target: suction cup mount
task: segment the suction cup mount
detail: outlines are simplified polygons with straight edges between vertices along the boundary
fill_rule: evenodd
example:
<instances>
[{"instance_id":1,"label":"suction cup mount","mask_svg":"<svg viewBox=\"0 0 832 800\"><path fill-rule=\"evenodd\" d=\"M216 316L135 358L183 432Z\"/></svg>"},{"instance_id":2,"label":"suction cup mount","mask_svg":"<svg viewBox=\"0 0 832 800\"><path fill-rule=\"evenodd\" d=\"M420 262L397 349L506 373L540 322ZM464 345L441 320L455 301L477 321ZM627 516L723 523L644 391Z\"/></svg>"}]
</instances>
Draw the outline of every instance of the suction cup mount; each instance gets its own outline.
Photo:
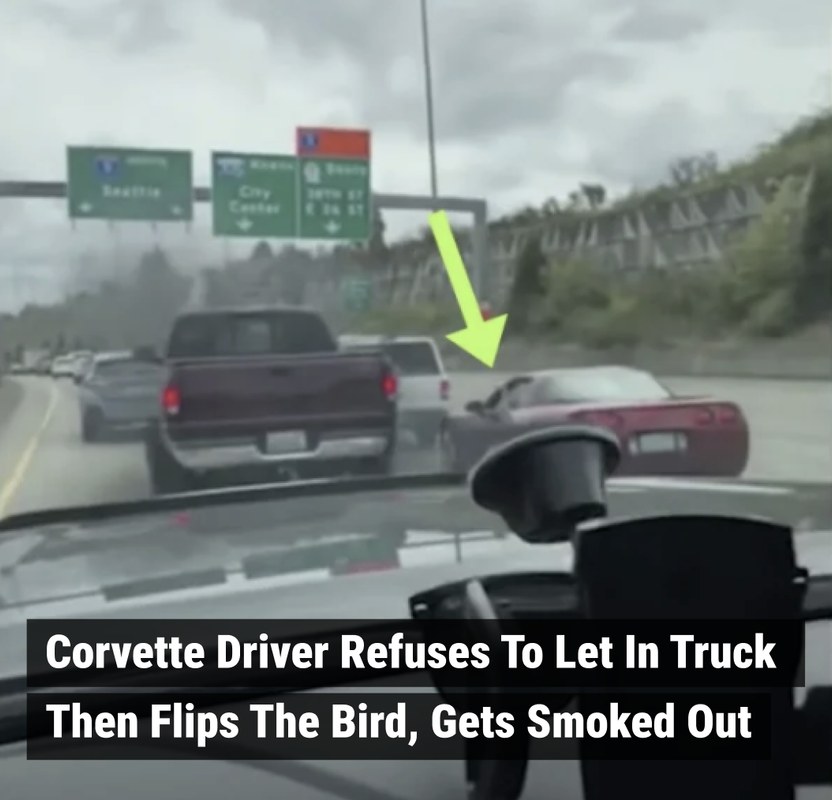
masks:
<instances>
[{"instance_id":1,"label":"suction cup mount","mask_svg":"<svg viewBox=\"0 0 832 800\"><path fill-rule=\"evenodd\" d=\"M605 480L617 469L621 453L617 437L605 429L592 426L558 426L521 435L489 451L469 472L469 486L474 502L482 508L500 515L515 534L529 543L546 543L570 540L579 523L607 515Z\"/></svg>"}]
</instances>

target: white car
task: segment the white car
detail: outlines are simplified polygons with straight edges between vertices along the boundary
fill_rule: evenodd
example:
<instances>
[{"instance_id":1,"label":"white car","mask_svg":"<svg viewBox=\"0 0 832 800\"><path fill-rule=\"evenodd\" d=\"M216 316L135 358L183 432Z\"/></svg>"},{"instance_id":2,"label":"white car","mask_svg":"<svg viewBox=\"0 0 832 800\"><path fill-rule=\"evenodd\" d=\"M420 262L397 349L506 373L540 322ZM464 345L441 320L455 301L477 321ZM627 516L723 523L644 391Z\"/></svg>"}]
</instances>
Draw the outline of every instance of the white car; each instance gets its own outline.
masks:
<instances>
[{"instance_id":1,"label":"white car","mask_svg":"<svg viewBox=\"0 0 832 800\"><path fill-rule=\"evenodd\" d=\"M50 372L53 378L68 378L73 377L75 365L75 358L71 355L62 355L53 359Z\"/></svg>"},{"instance_id":2,"label":"white car","mask_svg":"<svg viewBox=\"0 0 832 800\"><path fill-rule=\"evenodd\" d=\"M73 358L72 373L73 380L77 383L79 383L92 365L94 358L94 354L89 351L81 351L72 354Z\"/></svg>"},{"instance_id":3,"label":"white car","mask_svg":"<svg viewBox=\"0 0 832 800\"><path fill-rule=\"evenodd\" d=\"M442 423L449 413L451 385L434 339L426 336L391 336L344 335L340 338L340 346L346 350L366 349L380 350L388 356L397 372L399 383L397 408L400 427L411 431L423 446L435 444Z\"/></svg>"}]
</instances>

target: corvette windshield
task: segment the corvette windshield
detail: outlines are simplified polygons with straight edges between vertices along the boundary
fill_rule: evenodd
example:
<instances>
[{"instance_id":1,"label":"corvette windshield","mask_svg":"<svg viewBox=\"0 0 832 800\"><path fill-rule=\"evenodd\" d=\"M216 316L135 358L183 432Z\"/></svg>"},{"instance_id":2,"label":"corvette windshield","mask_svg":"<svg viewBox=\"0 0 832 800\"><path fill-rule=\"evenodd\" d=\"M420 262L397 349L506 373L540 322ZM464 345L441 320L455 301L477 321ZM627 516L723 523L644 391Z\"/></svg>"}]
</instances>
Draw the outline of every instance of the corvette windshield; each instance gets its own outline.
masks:
<instances>
[{"instance_id":1,"label":"corvette windshield","mask_svg":"<svg viewBox=\"0 0 832 800\"><path fill-rule=\"evenodd\" d=\"M567 373L551 375L543 379L538 398L541 405L547 402L557 403L593 402L614 401L620 402L635 401L666 401L670 395L668 390L648 375L636 372L623 371L596 372L592 371Z\"/></svg>"}]
</instances>

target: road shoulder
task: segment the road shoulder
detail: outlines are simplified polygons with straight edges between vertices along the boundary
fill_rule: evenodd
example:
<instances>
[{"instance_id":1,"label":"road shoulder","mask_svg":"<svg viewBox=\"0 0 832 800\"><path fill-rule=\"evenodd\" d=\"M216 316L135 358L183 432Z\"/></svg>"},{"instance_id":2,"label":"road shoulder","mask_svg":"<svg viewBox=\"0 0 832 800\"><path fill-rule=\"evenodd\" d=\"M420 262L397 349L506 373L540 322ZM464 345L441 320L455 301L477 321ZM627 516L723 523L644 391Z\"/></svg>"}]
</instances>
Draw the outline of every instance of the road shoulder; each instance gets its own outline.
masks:
<instances>
[{"instance_id":1,"label":"road shoulder","mask_svg":"<svg viewBox=\"0 0 832 800\"><path fill-rule=\"evenodd\" d=\"M8 423L14 415L18 407L23 396L23 388L19 381L4 375L0 380L0 433L2 433Z\"/></svg>"}]
</instances>

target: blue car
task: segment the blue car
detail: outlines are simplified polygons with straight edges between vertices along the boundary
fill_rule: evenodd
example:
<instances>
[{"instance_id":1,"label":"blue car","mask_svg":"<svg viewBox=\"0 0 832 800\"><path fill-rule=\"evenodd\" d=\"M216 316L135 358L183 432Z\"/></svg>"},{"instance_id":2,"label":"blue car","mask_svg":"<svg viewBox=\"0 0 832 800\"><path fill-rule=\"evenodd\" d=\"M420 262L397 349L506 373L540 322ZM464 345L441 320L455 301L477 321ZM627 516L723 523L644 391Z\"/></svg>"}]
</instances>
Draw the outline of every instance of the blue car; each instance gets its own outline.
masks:
<instances>
[{"instance_id":1,"label":"blue car","mask_svg":"<svg viewBox=\"0 0 832 800\"><path fill-rule=\"evenodd\" d=\"M130 352L97 354L78 385L81 420L81 436L83 441L90 442L102 439L110 432L131 430L142 431L158 411L160 394L164 373L161 365L138 357Z\"/></svg>"}]
</instances>

